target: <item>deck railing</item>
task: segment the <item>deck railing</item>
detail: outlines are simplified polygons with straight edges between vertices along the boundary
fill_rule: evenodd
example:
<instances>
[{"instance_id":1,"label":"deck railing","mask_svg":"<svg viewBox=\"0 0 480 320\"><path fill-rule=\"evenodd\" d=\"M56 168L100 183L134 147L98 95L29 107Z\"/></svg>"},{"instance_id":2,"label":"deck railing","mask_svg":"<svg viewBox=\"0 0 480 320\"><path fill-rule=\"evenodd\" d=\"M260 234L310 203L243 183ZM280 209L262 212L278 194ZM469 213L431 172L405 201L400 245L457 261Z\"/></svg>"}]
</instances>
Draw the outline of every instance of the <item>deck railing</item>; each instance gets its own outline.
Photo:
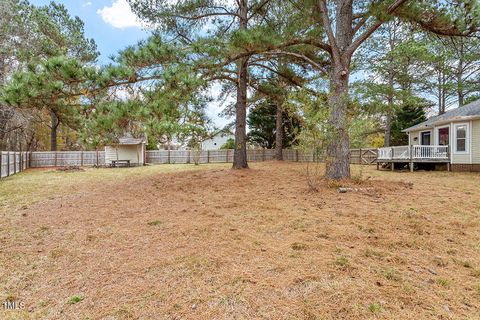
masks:
<instances>
[{"instance_id":1,"label":"deck railing","mask_svg":"<svg viewBox=\"0 0 480 320\"><path fill-rule=\"evenodd\" d=\"M379 148L378 153L378 160L405 160L407 161L411 159L428 160L428 159L439 160L449 160L448 146L434 145L413 145L411 146L397 146L391 147Z\"/></svg>"}]
</instances>

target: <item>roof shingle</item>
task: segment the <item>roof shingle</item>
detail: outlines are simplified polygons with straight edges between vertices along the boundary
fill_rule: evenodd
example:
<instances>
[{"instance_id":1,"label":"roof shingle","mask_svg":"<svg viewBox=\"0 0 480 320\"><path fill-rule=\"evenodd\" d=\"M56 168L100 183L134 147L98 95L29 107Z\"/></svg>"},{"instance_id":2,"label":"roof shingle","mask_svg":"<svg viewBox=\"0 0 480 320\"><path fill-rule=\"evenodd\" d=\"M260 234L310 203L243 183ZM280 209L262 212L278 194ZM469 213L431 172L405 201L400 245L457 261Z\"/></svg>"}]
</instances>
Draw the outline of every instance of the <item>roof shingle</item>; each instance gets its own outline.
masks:
<instances>
[{"instance_id":1,"label":"roof shingle","mask_svg":"<svg viewBox=\"0 0 480 320\"><path fill-rule=\"evenodd\" d=\"M438 123L461 120L465 118L476 117L476 116L480 117L480 100L477 100L464 106L449 111L441 115L434 116L423 122L403 130L404 132L413 131L423 128L429 128L433 126Z\"/></svg>"}]
</instances>

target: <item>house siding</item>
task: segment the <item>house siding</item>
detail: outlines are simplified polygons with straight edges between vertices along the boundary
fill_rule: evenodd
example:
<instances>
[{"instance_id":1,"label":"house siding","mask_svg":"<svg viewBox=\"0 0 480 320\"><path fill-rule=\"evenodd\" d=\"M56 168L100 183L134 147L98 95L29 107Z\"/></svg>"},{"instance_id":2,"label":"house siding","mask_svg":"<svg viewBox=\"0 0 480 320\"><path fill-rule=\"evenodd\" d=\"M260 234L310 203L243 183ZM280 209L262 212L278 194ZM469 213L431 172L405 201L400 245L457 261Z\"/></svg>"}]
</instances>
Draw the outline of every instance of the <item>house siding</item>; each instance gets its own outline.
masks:
<instances>
[{"instance_id":1,"label":"house siding","mask_svg":"<svg viewBox=\"0 0 480 320\"><path fill-rule=\"evenodd\" d=\"M419 145L420 141L419 131L411 131L409 135L409 139L410 145ZM418 139L415 141L414 137Z\"/></svg>"},{"instance_id":2,"label":"house siding","mask_svg":"<svg viewBox=\"0 0 480 320\"><path fill-rule=\"evenodd\" d=\"M472 163L475 164L480 164L480 120L475 120L473 121L472 122L472 130L471 128L472 136L471 134L472 139L471 144L472 142Z\"/></svg>"},{"instance_id":3,"label":"house siding","mask_svg":"<svg viewBox=\"0 0 480 320\"><path fill-rule=\"evenodd\" d=\"M409 144L412 145L420 145L421 141L420 134L421 132L430 131L431 133L431 139L430 143L431 145L435 144L435 130L433 129L423 129L419 130L410 132L409 139ZM414 137L418 139L415 141Z\"/></svg>"}]
</instances>

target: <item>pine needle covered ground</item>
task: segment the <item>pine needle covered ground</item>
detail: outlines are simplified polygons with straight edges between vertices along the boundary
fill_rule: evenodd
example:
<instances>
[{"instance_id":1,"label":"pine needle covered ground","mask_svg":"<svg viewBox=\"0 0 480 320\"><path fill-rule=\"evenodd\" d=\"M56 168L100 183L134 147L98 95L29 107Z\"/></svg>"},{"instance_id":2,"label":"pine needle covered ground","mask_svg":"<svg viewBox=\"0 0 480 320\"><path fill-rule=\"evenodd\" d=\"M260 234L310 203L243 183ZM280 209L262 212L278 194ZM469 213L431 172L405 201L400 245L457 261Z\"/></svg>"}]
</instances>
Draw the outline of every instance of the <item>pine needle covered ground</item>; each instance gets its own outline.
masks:
<instances>
[{"instance_id":1,"label":"pine needle covered ground","mask_svg":"<svg viewBox=\"0 0 480 320\"><path fill-rule=\"evenodd\" d=\"M322 182L317 192L310 192L305 181L304 164L271 162L251 165L251 170L231 171L228 165L192 166L170 165L125 169L88 169L84 172L30 171L0 181L0 240L0 300L23 302L24 310L0 311L0 319L380 319L479 319L480 312L480 175L472 173L422 172L378 172L372 167L353 166L355 179L347 184L358 191L338 193L338 185Z\"/></svg>"}]
</instances>

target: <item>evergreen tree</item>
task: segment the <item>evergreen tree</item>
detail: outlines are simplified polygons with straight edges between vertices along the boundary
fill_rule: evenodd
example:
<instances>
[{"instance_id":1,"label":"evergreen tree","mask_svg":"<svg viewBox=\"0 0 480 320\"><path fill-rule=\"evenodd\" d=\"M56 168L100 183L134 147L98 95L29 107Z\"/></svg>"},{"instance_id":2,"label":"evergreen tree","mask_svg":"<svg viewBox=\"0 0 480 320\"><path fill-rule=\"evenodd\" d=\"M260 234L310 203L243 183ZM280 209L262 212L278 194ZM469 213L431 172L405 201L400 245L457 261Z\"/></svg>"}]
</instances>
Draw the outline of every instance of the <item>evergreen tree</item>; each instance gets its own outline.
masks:
<instances>
[{"instance_id":1,"label":"evergreen tree","mask_svg":"<svg viewBox=\"0 0 480 320\"><path fill-rule=\"evenodd\" d=\"M7 61L14 61L22 75L17 74L12 80L17 83L10 86L7 101L12 102L16 108L29 110L29 114L40 111L49 115L51 119L51 150L57 150L57 131L60 124L73 125L72 117L76 111L65 106L78 106L78 95L72 98L70 102L66 103L66 94L62 92L61 97L52 96L47 99L47 94L53 93L53 86L57 91L69 91L73 88L62 90L62 86L71 84L75 86L79 83L62 83L63 80L69 81L78 76L84 64L93 63L98 55L94 41L84 36L84 23L77 17L71 17L64 6L53 2L46 6L35 7L27 1L7 0L3 9L7 15L0 18L0 29L6 31L6 45L0 53L0 66L9 65ZM29 87L24 87L29 82L33 89L31 93L18 91L13 87L23 87L29 91ZM29 101L24 98L31 94L35 101ZM11 95L16 92L20 95L17 98ZM16 70L9 69L9 76ZM38 105L38 100L42 101L43 105ZM4 120L0 125L7 126ZM79 70L72 70L78 66ZM32 82L34 78L36 82Z\"/></svg>"},{"instance_id":2,"label":"evergreen tree","mask_svg":"<svg viewBox=\"0 0 480 320\"><path fill-rule=\"evenodd\" d=\"M409 145L408 135L401 131L422 122L426 120L425 107L421 105L408 104L403 106L396 113L394 119L392 123L392 128L391 139L392 145Z\"/></svg>"},{"instance_id":3,"label":"evergreen tree","mask_svg":"<svg viewBox=\"0 0 480 320\"><path fill-rule=\"evenodd\" d=\"M275 148L276 144L276 133L277 127L276 123L277 117L277 104L269 103L268 100L254 106L249 112L248 118L247 122L250 130L248 134L248 141L261 147L269 149ZM281 127L283 131L282 138L282 144L283 148L290 148L295 142L297 134L300 132L300 123L296 116L290 117L287 112L282 112L282 125Z\"/></svg>"},{"instance_id":4,"label":"evergreen tree","mask_svg":"<svg viewBox=\"0 0 480 320\"><path fill-rule=\"evenodd\" d=\"M418 97L423 93L423 88L429 75L428 71L428 64L431 59L426 43L419 40L420 36L404 26L397 18L390 22L385 24L378 32L367 41L361 53L362 69L368 76L365 80L359 81L355 84L356 91L366 108L366 114L373 116L379 116L384 129L384 146L389 147L392 143L392 126L395 116L404 107L413 101L417 103L424 100Z\"/></svg>"}]
</instances>

